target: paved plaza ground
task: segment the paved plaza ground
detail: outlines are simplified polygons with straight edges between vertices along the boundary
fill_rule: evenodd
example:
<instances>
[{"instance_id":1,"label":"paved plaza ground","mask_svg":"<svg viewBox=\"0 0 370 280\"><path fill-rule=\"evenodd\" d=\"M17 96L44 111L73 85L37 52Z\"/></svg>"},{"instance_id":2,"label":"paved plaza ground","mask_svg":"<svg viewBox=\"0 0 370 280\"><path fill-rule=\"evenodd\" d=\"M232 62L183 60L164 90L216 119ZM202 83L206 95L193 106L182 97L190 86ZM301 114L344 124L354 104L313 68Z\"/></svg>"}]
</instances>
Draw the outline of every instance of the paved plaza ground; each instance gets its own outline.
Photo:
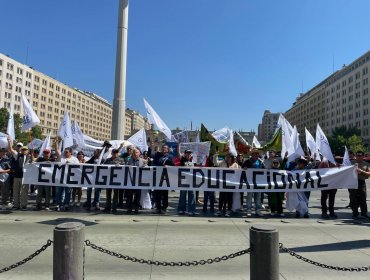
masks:
<instances>
[{"instance_id":1,"label":"paved plaza ground","mask_svg":"<svg viewBox=\"0 0 370 280\"><path fill-rule=\"evenodd\" d=\"M58 224L69 221L80 221L86 225L85 238L98 245L123 254L151 260L172 261L188 261L206 259L226 255L249 247L249 230L252 225L266 224L279 229L280 240L285 246L306 257L326 264L349 267L370 266L370 219L351 219L351 210L344 208L349 202L347 190L339 190L336 199L336 210L339 217L335 220L321 220L320 199L320 192L312 192L310 200L311 219L296 219L292 213L285 218L271 218L266 210L263 218L246 218L243 212L228 218L202 214L194 217L178 216L176 212L178 193L170 192L170 206L167 215L157 215L148 210L143 211L138 215L128 215L121 211L118 215L106 214L99 212L87 212L81 209L75 212L33 211L0 211L0 269L18 261L32 253L53 237L53 229ZM158 267L124 261L95 251L86 247L85 279L133 279L231 279L249 279L249 254L231 260L209 265L194 267ZM303 262L281 252L280 257L280 279L337 279L370 279L370 272L341 272L320 268ZM0 275L0 279L52 279L52 265L53 251L51 246L43 253L25 265ZM197 209L201 213L201 205Z\"/></svg>"}]
</instances>

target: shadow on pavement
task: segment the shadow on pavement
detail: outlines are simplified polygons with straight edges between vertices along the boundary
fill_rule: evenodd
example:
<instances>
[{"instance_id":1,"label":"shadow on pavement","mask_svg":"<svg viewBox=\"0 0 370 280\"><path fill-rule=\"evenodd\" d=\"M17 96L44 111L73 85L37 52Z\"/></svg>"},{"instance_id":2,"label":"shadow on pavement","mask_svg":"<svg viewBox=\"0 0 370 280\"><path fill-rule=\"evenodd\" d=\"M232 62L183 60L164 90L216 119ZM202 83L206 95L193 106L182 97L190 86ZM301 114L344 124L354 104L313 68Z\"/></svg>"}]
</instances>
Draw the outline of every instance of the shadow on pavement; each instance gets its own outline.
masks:
<instances>
[{"instance_id":1,"label":"shadow on pavement","mask_svg":"<svg viewBox=\"0 0 370 280\"><path fill-rule=\"evenodd\" d=\"M93 226L98 224L99 223L84 220L72 218L59 218L55 219L38 222L37 223L49 225L58 225L62 223L71 222L78 222L82 223L86 226Z\"/></svg>"},{"instance_id":2,"label":"shadow on pavement","mask_svg":"<svg viewBox=\"0 0 370 280\"><path fill-rule=\"evenodd\" d=\"M288 248L291 250L295 252L311 252L332 251L339 251L348 250L363 249L370 248L370 240L355 240L353 241L349 241L332 243L308 246L298 247Z\"/></svg>"}]
</instances>

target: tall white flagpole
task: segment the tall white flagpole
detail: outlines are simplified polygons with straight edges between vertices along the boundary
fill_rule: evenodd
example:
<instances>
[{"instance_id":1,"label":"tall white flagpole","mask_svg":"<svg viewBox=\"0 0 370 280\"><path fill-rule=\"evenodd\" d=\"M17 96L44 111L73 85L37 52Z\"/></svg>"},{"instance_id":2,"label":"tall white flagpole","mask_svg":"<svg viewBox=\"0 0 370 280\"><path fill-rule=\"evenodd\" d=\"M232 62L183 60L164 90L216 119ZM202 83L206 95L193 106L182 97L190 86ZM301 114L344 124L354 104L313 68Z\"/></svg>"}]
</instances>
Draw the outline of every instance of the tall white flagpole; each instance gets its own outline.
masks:
<instances>
[{"instance_id":1,"label":"tall white flagpole","mask_svg":"<svg viewBox=\"0 0 370 280\"><path fill-rule=\"evenodd\" d=\"M116 63L115 78L114 98L113 102L112 125L112 131L111 135L112 139L123 140L125 135L125 108L126 74L127 50L128 19L128 0L119 0L118 26L117 37Z\"/></svg>"}]
</instances>

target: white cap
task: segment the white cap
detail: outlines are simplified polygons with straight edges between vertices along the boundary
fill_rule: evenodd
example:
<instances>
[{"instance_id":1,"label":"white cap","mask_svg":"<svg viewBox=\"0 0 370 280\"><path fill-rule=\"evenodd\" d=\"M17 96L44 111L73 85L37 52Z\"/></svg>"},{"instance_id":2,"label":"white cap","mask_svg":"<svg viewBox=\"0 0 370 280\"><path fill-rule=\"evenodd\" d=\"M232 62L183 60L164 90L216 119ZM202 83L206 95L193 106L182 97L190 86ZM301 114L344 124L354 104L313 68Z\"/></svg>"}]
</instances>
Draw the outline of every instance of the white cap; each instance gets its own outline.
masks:
<instances>
[{"instance_id":1,"label":"white cap","mask_svg":"<svg viewBox=\"0 0 370 280\"><path fill-rule=\"evenodd\" d=\"M15 145L18 146L22 147L23 145L23 143L19 142Z\"/></svg>"}]
</instances>

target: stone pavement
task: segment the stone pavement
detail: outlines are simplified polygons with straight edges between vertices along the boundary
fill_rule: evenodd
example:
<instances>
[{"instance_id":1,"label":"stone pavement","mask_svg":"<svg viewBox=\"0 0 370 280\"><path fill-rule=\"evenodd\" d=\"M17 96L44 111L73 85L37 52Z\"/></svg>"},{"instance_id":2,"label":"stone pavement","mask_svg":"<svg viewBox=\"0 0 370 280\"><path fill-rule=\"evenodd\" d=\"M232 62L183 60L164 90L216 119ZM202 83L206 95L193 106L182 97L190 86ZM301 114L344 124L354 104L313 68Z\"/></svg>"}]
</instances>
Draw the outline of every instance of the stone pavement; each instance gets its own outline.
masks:
<instances>
[{"instance_id":1,"label":"stone pavement","mask_svg":"<svg viewBox=\"0 0 370 280\"><path fill-rule=\"evenodd\" d=\"M279 231L281 243L306 257L325 264L349 267L370 266L370 219L351 219L351 210L344 208L349 203L347 190L339 190L337 194L336 205L339 218L335 220L321 220L320 215L320 192L312 192L310 200L311 219L296 219L292 214L284 218L270 218L268 211L263 218L245 218L243 213L227 218L208 215L200 215L195 217L177 216L175 210L179 193L170 192L170 209L167 215L156 215L147 210L138 215L120 214L116 215L82 211L74 212L0 211L0 269L22 259L35 251L53 237L53 229L57 224L68 221L82 221L86 226L85 238L98 245L122 254L145 259L165 261L190 261L217 257L229 254L249 247L249 228L256 224L265 224L276 227ZM249 279L249 254L231 260L209 265L194 267L159 267L129 262L86 248L85 279L162 279ZM280 253L280 279L316 279L370 279L370 272L339 272L318 267L305 263L284 253ZM0 275L0 279L52 279L52 246L43 253L25 265Z\"/></svg>"}]
</instances>

